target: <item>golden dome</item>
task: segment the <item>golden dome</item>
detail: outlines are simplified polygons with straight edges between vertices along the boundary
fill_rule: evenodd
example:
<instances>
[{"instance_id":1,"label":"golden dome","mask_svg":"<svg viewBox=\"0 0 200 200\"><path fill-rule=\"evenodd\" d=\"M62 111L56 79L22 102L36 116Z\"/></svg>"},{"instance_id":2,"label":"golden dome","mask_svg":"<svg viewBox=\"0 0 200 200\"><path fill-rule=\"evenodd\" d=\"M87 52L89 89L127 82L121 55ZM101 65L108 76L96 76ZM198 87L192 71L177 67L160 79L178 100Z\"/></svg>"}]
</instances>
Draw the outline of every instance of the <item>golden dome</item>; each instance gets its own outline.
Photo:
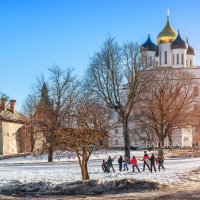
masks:
<instances>
[{"instance_id":1,"label":"golden dome","mask_svg":"<svg viewBox=\"0 0 200 200\"><path fill-rule=\"evenodd\" d=\"M177 34L171 26L169 21L169 17L167 17L167 22L163 30L158 34L157 39L157 44L167 43L171 43L172 42L176 39L177 35Z\"/></svg>"}]
</instances>

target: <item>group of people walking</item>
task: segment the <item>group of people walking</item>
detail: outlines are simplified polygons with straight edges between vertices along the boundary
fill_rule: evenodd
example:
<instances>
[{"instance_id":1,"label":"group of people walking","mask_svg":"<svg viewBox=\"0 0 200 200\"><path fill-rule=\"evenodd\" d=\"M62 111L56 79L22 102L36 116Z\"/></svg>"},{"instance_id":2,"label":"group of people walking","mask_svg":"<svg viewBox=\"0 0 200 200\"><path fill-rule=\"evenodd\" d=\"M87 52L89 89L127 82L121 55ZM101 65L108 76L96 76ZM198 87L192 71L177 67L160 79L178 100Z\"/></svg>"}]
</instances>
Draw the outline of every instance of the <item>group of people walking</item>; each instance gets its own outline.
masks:
<instances>
[{"instance_id":1,"label":"group of people walking","mask_svg":"<svg viewBox=\"0 0 200 200\"><path fill-rule=\"evenodd\" d=\"M150 158L146 151L144 151L143 162L143 171L145 171L146 166L151 173L153 172L153 169L156 173L156 165L158 165L158 169L160 172L161 168L164 170L165 170L163 163L164 163L164 160L162 156L158 156L157 159L153 153ZM119 167L119 171L127 171L129 170L128 166L129 162L132 166L132 172L135 172L135 167L139 173L140 172L141 172L139 167L138 166L138 161L136 157L134 155L130 160L126 157L124 157L124 159L121 155L118 160ZM107 161L103 160L102 167L103 171L106 172L110 172L111 168L113 172L115 172L114 165L113 167L113 162L115 158L114 156L113 160L110 155Z\"/></svg>"}]
</instances>

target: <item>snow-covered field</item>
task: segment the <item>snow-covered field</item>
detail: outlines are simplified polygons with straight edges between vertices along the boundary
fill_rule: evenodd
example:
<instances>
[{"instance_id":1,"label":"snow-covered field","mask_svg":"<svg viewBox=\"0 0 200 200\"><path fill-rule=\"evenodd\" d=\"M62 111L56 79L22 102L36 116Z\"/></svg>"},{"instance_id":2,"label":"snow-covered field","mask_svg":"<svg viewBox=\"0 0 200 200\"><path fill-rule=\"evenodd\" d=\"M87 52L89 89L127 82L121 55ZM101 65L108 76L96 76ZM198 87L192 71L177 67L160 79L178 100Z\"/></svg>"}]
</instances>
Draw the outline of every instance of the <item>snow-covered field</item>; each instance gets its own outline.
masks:
<instances>
[{"instance_id":1,"label":"snow-covered field","mask_svg":"<svg viewBox=\"0 0 200 200\"><path fill-rule=\"evenodd\" d=\"M9 183L17 181L23 183L31 183L43 181L44 182L48 182L54 186L58 184L77 181L81 180L81 174L79 166L76 158L63 158L59 160L61 161L56 160L56 162L50 164L45 161L47 161L46 156L39 158L29 156L25 158L23 157L14 158L10 159L0 160L0 188L4 186ZM200 158L183 158L171 159L165 160L164 164L167 171L162 171L155 173L151 173L147 171L139 173L133 173L130 164L128 172L119 172L117 160L119 155L123 155L121 151L113 151L111 152L100 152L94 155L89 163L89 169L90 179L99 180L101 183L105 181L124 179L124 178L131 179L142 180L155 181L164 184L170 185L188 181L188 173L196 169L200 168ZM117 172L105 173L102 172L101 165L102 159L107 159L108 155L111 155L112 157L116 156L114 163L114 166ZM143 151L137 151L133 153L135 154L139 160L139 168L142 169L142 159ZM200 181L200 175L199 178Z\"/></svg>"}]
</instances>

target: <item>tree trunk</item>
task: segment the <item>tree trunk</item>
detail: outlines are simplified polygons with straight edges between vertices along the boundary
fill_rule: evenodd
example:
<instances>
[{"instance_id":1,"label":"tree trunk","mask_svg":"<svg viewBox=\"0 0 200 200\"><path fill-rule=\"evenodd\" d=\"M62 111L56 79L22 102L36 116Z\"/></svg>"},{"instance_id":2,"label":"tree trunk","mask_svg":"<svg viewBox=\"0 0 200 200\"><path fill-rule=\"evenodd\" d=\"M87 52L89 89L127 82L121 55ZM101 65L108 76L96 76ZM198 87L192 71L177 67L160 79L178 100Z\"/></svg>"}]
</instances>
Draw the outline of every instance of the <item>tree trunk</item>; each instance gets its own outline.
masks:
<instances>
[{"instance_id":1,"label":"tree trunk","mask_svg":"<svg viewBox=\"0 0 200 200\"><path fill-rule=\"evenodd\" d=\"M48 162L53 162L53 151L51 147L48 152Z\"/></svg>"},{"instance_id":2,"label":"tree trunk","mask_svg":"<svg viewBox=\"0 0 200 200\"><path fill-rule=\"evenodd\" d=\"M164 158L164 154L163 150L164 146L164 140L165 139L161 138L160 137L159 144L158 150L159 149L158 155L162 157L163 158Z\"/></svg>"},{"instance_id":3,"label":"tree trunk","mask_svg":"<svg viewBox=\"0 0 200 200\"><path fill-rule=\"evenodd\" d=\"M173 144L172 135L172 131L170 130L168 134L169 144L170 149L173 148Z\"/></svg>"},{"instance_id":4,"label":"tree trunk","mask_svg":"<svg viewBox=\"0 0 200 200\"><path fill-rule=\"evenodd\" d=\"M124 118L126 119L123 119L123 130L124 144L125 155L130 161L130 140L128 128L128 119Z\"/></svg>"},{"instance_id":5,"label":"tree trunk","mask_svg":"<svg viewBox=\"0 0 200 200\"><path fill-rule=\"evenodd\" d=\"M81 170L82 176L82 180L89 180L89 176L87 164L88 164L86 159L83 159L82 161Z\"/></svg>"}]
</instances>

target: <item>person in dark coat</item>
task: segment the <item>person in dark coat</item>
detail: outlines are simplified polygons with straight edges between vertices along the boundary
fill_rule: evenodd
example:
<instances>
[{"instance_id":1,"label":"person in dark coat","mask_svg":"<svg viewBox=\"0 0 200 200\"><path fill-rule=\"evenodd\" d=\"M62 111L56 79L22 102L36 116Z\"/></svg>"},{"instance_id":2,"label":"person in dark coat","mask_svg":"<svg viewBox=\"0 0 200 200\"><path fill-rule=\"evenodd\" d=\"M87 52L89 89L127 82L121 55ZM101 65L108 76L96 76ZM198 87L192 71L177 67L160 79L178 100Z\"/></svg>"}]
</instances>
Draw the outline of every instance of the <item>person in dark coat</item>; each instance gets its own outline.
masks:
<instances>
[{"instance_id":1,"label":"person in dark coat","mask_svg":"<svg viewBox=\"0 0 200 200\"><path fill-rule=\"evenodd\" d=\"M162 156L158 156L157 160L158 164L158 168L160 172L160 168L162 167L162 168L165 172L165 169L163 165L164 161L163 157Z\"/></svg>"},{"instance_id":2,"label":"person in dark coat","mask_svg":"<svg viewBox=\"0 0 200 200\"><path fill-rule=\"evenodd\" d=\"M143 171L145 171L145 166L147 166L149 170L150 171L151 171L149 165L149 159L150 159L147 153L145 152L147 151L144 151L143 164Z\"/></svg>"},{"instance_id":3,"label":"person in dark coat","mask_svg":"<svg viewBox=\"0 0 200 200\"><path fill-rule=\"evenodd\" d=\"M107 161L106 163L105 160L103 160L102 165L102 167L103 171L109 173L110 170L109 169Z\"/></svg>"},{"instance_id":4,"label":"person in dark coat","mask_svg":"<svg viewBox=\"0 0 200 200\"><path fill-rule=\"evenodd\" d=\"M113 164L113 160L115 160L110 157L112 156L109 156L108 161L107 161L109 169L112 168L112 171L115 172L115 170Z\"/></svg>"},{"instance_id":5,"label":"person in dark coat","mask_svg":"<svg viewBox=\"0 0 200 200\"><path fill-rule=\"evenodd\" d=\"M119 171L122 171L122 167L123 159L121 155L119 159L118 158L119 167Z\"/></svg>"},{"instance_id":6,"label":"person in dark coat","mask_svg":"<svg viewBox=\"0 0 200 200\"><path fill-rule=\"evenodd\" d=\"M155 157L153 153L150 158L150 169L152 174L153 167L155 172L156 172L155 161Z\"/></svg>"},{"instance_id":7,"label":"person in dark coat","mask_svg":"<svg viewBox=\"0 0 200 200\"><path fill-rule=\"evenodd\" d=\"M135 156L134 155L130 161L131 165L132 163L132 167L133 171L131 172L135 172L135 167L138 171L139 173L140 171L140 170L138 166L137 160Z\"/></svg>"}]
</instances>

